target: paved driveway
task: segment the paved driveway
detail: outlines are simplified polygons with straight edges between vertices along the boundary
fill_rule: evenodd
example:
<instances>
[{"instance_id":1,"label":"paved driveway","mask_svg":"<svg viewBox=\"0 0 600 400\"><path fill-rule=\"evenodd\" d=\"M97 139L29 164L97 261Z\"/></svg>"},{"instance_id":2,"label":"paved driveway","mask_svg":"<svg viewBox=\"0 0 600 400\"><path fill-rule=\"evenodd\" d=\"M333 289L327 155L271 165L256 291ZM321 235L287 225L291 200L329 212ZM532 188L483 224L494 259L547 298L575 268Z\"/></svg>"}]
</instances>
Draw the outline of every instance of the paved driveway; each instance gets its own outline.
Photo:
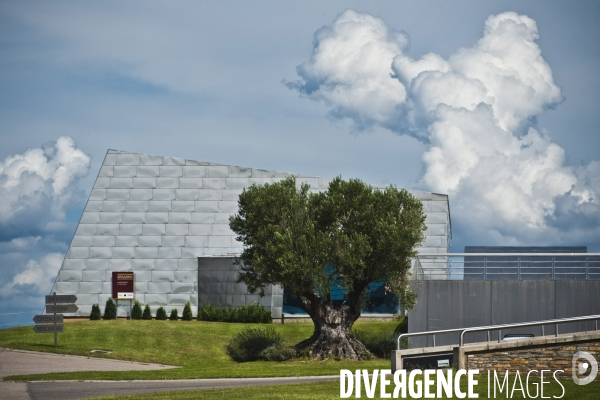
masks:
<instances>
[{"instance_id":1,"label":"paved driveway","mask_svg":"<svg viewBox=\"0 0 600 400\"><path fill-rule=\"evenodd\" d=\"M14 375L39 374L57 372L98 371L152 370L177 367L171 366L105 359L44 353L0 348L0 381L6 376ZM28 392L28 383L0 382L0 399L30 399Z\"/></svg>"},{"instance_id":2,"label":"paved driveway","mask_svg":"<svg viewBox=\"0 0 600 400\"><path fill-rule=\"evenodd\" d=\"M56 372L100 371L155 370L160 369L177 368L172 366L107 359L65 355L18 350L4 349L0 348L0 381L4 376L31 374L40 374Z\"/></svg>"}]
</instances>

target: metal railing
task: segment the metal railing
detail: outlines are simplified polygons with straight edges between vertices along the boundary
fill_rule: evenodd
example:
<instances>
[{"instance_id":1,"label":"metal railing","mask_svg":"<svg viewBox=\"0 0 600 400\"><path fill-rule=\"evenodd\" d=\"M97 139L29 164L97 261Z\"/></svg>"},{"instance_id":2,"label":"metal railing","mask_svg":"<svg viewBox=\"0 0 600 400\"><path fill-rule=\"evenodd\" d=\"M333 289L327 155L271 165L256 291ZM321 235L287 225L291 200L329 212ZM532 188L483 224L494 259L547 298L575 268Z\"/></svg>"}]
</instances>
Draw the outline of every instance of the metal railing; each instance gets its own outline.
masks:
<instances>
[{"instance_id":1,"label":"metal railing","mask_svg":"<svg viewBox=\"0 0 600 400\"><path fill-rule=\"evenodd\" d=\"M557 279L595 280L600 279L600 253L442 253L438 254L419 254L415 263L415 280L483 280L514 279L519 280L538 279L559 280Z\"/></svg>"},{"instance_id":2,"label":"metal railing","mask_svg":"<svg viewBox=\"0 0 600 400\"><path fill-rule=\"evenodd\" d=\"M558 336L558 324L582 321L595 320L595 330L598 331L598 320L600 319L600 315L592 315L590 316L584 316L564 318L548 320L506 324L464 328L458 328L442 330L422 332L400 334L397 339L397 350L401 350L401 339L410 337L425 336L433 335L433 347L436 347L435 340L435 334L444 334L456 332L460 332L459 339L459 345L461 348L464 344L464 337L465 333L487 331L487 341L490 342L490 332L496 330L498 331L498 342L501 342L501 333L502 329L530 326L542 326L542 336L544 336L544 325L555 325L555 336Z\"/></svg>"},{"instance_id":3,"label":"metal railing","mask_svg":"<svg viewBox=\"0 0 600 400\"><path fill-rule=\"evenodd\" d=\"M418 256L415 260L414 268L414 272L413 273L416 281L417 280L424 280L424 272L419 258Z\"/></svg>"},{"instance_id":4,"label":"metal railing","mask_svg":"<svg viewBox=\"0 0 600 400\"><path fill-rule=\"evenodd\" d=\"M462 331L460 335L459 345L461 348L464 344L464 335L471 332L486 331L488 332L488 341L490 341L490 331L494 330L498 330L498 342L501 342L501 333L502 329L529 326L542 326L542 336L544 336L544 325L555 325L555 336L558 336L558 325L562 323L566 323L580 321L595 320L595 330L598 331L598 319L600 319L600 315L593 315L591 316L585 316L564 318L549 320L520 323L504 324L485 327L479 327L467 328Z\"/></svg>"}]
</instances>

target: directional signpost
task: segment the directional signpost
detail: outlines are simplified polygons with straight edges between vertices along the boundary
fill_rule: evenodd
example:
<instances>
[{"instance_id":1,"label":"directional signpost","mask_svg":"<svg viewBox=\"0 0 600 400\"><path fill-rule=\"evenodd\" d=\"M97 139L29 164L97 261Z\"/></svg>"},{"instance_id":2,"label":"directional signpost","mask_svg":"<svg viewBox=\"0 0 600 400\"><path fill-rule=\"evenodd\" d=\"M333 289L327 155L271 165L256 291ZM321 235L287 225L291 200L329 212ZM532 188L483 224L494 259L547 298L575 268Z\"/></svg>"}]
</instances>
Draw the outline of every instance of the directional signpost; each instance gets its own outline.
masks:
<instances>
[{"instance_id":1,"label":"directional signpost","mask_svg":"<svg viewBox=\"0 0 600 400\"><path fill-rule=\"evenodd\" d=\"M79 308L74 304L62 304L65 303L74 303L78 298L74 295L57 295L55 291L54 294L45 297L46 303L46 313L51 313L54 315L36 315L33 320L37 324L42 324L40 325L34 325L34 333L54 333L54 347L57 348L57 333L61 333L64 332L63 315L58 313L75 313Z\"/></svg>"},{"instance_id":2,"label":"directional signpost","mask_svg":"<svg viewBox=\"0 0 600 400\"><path fill-rule=\"evenodd\" d=\"M75 313L78 309L78 308L75 304L57 305L48 305L47 303L46 308L46 313Z\"/></svg>"},{"instance_id":3,"label":"directional signpost","mask_svg":"<svg viewBox=\"0 0 600 400\"><path fill-rule=\"evenodd\" d=\"M63 315L36 315L33 319L35 323L63 323Z\"/></svg>"},{"instance_id":4,"label":"directional signpost","mask_svg":"<svg viewBox=\"0 0 600 400\"><path fill-rule=\"evenodd\" d=\"M64 325L60 324L61 325L55 324L44 324L42 325L35 325L34 328L34 332L39 333L63 333L64 331Z\"/></svg>"},{"instance_id":5,"label":"directional signpost","mask_svg":"<svg viewBox=\"0 0 600 400\"><path fill-rule=\"evenodd\" d=\"M74 295L49 295L45 296L46 300L46 304L57 303L74 303L77 299L78 298Z\"/></svg>"}]
</instances>

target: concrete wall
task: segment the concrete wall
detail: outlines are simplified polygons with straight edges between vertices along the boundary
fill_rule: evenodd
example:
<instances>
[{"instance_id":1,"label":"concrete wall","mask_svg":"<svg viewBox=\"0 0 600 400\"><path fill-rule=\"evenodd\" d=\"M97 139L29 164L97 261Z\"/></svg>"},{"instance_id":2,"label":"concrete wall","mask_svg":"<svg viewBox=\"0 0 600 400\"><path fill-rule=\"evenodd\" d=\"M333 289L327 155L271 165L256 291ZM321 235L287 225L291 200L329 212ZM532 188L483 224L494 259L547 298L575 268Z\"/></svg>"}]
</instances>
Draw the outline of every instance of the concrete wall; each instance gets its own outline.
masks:
<instances>
[{"instance_id":1,"label":"concrete wall","mask_svg":"<svg viewBox=\"0 0 600 400\"><path fill-rule=\"evenodd\" d=\"M413 282L413 288L418 296L416 309L409 313L409 333L418 332L541 320L578 316L600 314L600 281L530 280L528 281L429 281ZM559 333L573 332L594 329L593 321L559 325ZM436 345L458 344L458 334L436 335ZM509 333L533 333L536 337L541 335L541 327L527 327L502 331L502 335ZM432 338L412 338L410 344L414 347L433 346ZM467 342L485 341L487 337L486 333L472 333L465 337ZM545 326L545 335L554 334L554 326ZM497 338L497 332L493 332L491 338Z\"/></svg>"}]
</instances>

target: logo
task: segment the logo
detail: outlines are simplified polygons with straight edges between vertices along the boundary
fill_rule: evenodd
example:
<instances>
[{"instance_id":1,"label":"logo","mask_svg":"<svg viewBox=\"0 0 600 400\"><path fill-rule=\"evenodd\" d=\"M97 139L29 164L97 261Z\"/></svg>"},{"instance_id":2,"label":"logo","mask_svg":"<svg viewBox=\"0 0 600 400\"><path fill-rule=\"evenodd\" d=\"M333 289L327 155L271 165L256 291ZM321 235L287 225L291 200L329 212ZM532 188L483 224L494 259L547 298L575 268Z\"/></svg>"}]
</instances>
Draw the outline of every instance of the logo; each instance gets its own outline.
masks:
<instances>
[{"instance_id":1,"label":"logo","mask_svg":"<svg viewBox=\"0 0 600 400\"><path fill-rule=\"evenodd\" d=\"M596 360L590 353L584 351L580 351L575 353L572 359L572 377L575 384L580 385L586 385L592 382L596 377L598 373L598 364ZM591 365L591 370L589 375L584 378L579 378L578 375L582 375L587 372ZM576 362L580 359L585 359L585 362Z\"/></svg>"}]
</instances>

